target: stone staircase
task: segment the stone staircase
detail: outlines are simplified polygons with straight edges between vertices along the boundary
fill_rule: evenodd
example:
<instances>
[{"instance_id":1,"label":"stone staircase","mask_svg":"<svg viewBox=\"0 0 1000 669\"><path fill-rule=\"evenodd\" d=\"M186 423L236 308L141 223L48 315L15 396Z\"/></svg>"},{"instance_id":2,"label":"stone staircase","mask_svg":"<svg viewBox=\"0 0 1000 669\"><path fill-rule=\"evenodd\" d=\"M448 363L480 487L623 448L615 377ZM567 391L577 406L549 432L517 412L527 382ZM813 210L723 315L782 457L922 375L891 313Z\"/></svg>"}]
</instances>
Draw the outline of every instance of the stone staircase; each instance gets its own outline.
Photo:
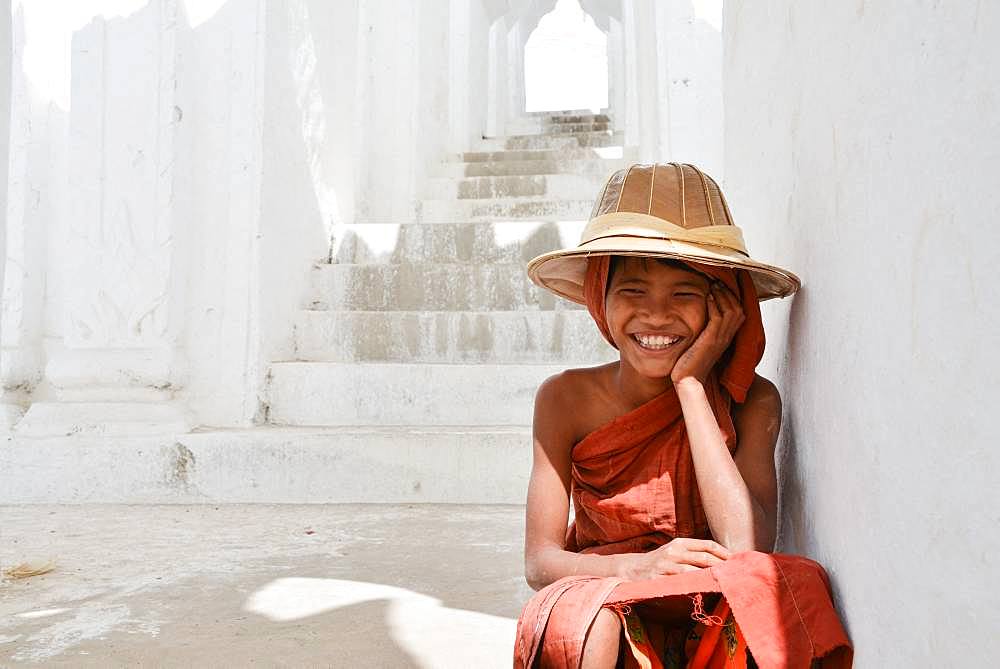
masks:
<instances>
[{"instance_id":1,"label":"stone staircase","mask_svg":"<svg viewBox=\"0 0 1000 669\"><path fill-rule=\"evenodd\" d=\"M625 163L625 151L607 116L568 112L519 118L510 137L484 139L473 151L449 157L428 181L414 222L347 225L335 241L330 263L313 267L310 292L295 322L296 360L271 364L268 419L274 425L334 429L339 443L352 442L357 455L368 452L373 430L383 437L385 449L367 471L348 472L374 483L365 501L501 502L522 503L530 464L530 426L535 389L544 378L569 366L597 364L613 358L613 351L600 339L587 312L538 288L525 275L526 262L541 252L576 243L597 194L608 174ZM391 462L391 482L382 467Z\"/></svg>"},{"instance_id":2,"label":"stone staircase","mask_svg":"<svg viewBox=\"0 0 1000 669\"><path fill-rule=\"evenodd\" d=\"M597 364L614 358L585 311L536 287L524 273L529 258L562 245L575 245L606 176L632 157L603 115L566 113L527 115L513 124L510 137L485 139L470 152L446 157L425 184L424 198L410 221L348 225L335 238L329 262L311 268L311 285L294 322L295 356L269 365L263 425L244 429L202 427L190 432L106 438L99 433L24 439L0 450L0 471L10 472L0 487L0 503L464 503L468 504L523 503L531 459L530 427L535 390L544 378L570 366ZM28 467L32 476L16 475Z\"/></svg>"}]
</instances>

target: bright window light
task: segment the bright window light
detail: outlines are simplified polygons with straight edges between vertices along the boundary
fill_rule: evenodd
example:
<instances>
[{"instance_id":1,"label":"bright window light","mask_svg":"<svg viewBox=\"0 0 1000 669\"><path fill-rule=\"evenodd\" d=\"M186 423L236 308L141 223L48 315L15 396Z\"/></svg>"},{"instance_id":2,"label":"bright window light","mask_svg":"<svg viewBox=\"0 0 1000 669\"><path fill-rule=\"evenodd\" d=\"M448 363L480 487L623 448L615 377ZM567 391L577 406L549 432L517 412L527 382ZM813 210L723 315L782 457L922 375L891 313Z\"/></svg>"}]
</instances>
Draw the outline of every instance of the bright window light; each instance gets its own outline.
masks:
<instances>
[{"instance_id":1,"label":"bright window light","mask_svg":"<svg viewBox=\"0 0 1000 669\"><path fill-rule=\"evenodd\" d=\"M598 110L608 107L608 76L607 37L581 7L578 0L558 0L554 9L543 17L527 41L524 54L526 111L538 111L580 109Z\"/></svg>"}]
</instances>

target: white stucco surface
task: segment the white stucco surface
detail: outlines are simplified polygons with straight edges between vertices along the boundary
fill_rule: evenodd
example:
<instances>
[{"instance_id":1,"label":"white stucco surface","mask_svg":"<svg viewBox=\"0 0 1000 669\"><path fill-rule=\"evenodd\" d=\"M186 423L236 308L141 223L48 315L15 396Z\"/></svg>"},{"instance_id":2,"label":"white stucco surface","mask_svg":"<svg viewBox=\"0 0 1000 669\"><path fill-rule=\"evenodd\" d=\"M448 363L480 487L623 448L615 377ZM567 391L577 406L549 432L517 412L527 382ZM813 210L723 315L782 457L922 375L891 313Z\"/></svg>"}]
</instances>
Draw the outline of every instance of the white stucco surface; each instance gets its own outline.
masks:
<instances>
[{"instance_id":1,"label":"white stucco surface","mask_svg":"<svg viewBox=\"0 0 1000 669\"><path fill-rule=\"evenodd\" d=\"M995 274L1000 261L1000 234L993 222L1000 213L1000 95L999 6L990 3L910 4L857 2L805 5L787 0L725 3L726 194L755 256L799 271L806 285L794 300L767 305L769 373L782 389L785 403L781 467L783 510L780 548L813 556L826 566L856 650L856 667L992 666L998 650L1000 523L1000 493L993 476L1000 465L992 419L1000 357L997 345L1000 305Z\"/></svg>"},{"instance_id":2,"label":"white stucco surface","mask_svg":"<svg viewBox=\"0 0 1000 669\"><path fill-rule=\"evenodd\" d=\"M8 167L9 163L11 93L11 77L13 56L11 14L9 3L4 3L0 10L0 295L3 294L5 268L6 264L6 223ZM2 324L0 324L0 341L2 341Z\"/></svg>"}]
</instances>

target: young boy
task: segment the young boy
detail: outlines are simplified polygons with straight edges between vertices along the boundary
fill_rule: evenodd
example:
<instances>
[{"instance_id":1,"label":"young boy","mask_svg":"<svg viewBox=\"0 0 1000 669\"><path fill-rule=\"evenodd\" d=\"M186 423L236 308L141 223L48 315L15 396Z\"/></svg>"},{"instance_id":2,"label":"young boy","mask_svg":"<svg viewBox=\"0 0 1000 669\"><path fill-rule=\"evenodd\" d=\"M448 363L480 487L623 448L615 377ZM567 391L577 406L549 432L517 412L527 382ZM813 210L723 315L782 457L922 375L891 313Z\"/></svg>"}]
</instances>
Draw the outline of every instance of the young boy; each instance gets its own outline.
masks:
<instances>
[{"instance_id":1,"label":"young boy","mask_svg":"<svg viewBox=\"0 0 1000 669\"><path fill-rule=\"evenodd\" d=\"M798 558L777 568L801 571L798 587L761 593L758 570L774 573L750 551L771 552L775 538L777 497L774 451L781 419L781 400L774 385L754 372L765 345L757 300L792 294L800 285L792 273L750 259L717 184L692 165L637 165L611 175L578 247L542 255L528 265L532 280L560 295L587 306L604 337L621 353L617 362L594 368L568 370L543 382L535 398L534 461L528 492L526 526L526 579L539 592L526 606L518 626L515 666L616 667L621 659L639 666L754 666L744 634L760 660L797 652L757 633L785 622L768 619L758 602L806 597L826 611L821 625L800 622L813 644L810 660L840 648L838 666L850 666L849 646L830 603L820 567ZM705 613L700 592L721 592L711 616ZM570 497L576 516L568 527Z\"/></svg>"}]
</instances>

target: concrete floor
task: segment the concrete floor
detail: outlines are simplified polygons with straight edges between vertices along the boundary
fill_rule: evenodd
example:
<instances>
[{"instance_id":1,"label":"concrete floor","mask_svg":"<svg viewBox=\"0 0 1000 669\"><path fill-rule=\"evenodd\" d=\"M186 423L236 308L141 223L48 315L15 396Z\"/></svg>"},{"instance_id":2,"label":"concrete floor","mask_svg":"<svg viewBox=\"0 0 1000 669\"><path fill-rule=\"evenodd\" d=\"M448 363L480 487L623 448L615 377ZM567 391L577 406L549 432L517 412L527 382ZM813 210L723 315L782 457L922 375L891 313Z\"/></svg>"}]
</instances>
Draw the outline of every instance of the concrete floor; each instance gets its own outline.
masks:
<instances>
[{"instance_id":1,"label":"concrete floor","mask_svg":"<svg viewBox=\"0 0 1000 669\"><path fill-rule=\"evenodd\" d=\"M523 506L244 505L156 506L98 505L58 506L0 506L0 570L20 563L56 561L56 570L43 576L0 582L0 667L36 666L365 667L510 667L516 615L531 593L522 576Z\"/></svg>"}]
</instances>

